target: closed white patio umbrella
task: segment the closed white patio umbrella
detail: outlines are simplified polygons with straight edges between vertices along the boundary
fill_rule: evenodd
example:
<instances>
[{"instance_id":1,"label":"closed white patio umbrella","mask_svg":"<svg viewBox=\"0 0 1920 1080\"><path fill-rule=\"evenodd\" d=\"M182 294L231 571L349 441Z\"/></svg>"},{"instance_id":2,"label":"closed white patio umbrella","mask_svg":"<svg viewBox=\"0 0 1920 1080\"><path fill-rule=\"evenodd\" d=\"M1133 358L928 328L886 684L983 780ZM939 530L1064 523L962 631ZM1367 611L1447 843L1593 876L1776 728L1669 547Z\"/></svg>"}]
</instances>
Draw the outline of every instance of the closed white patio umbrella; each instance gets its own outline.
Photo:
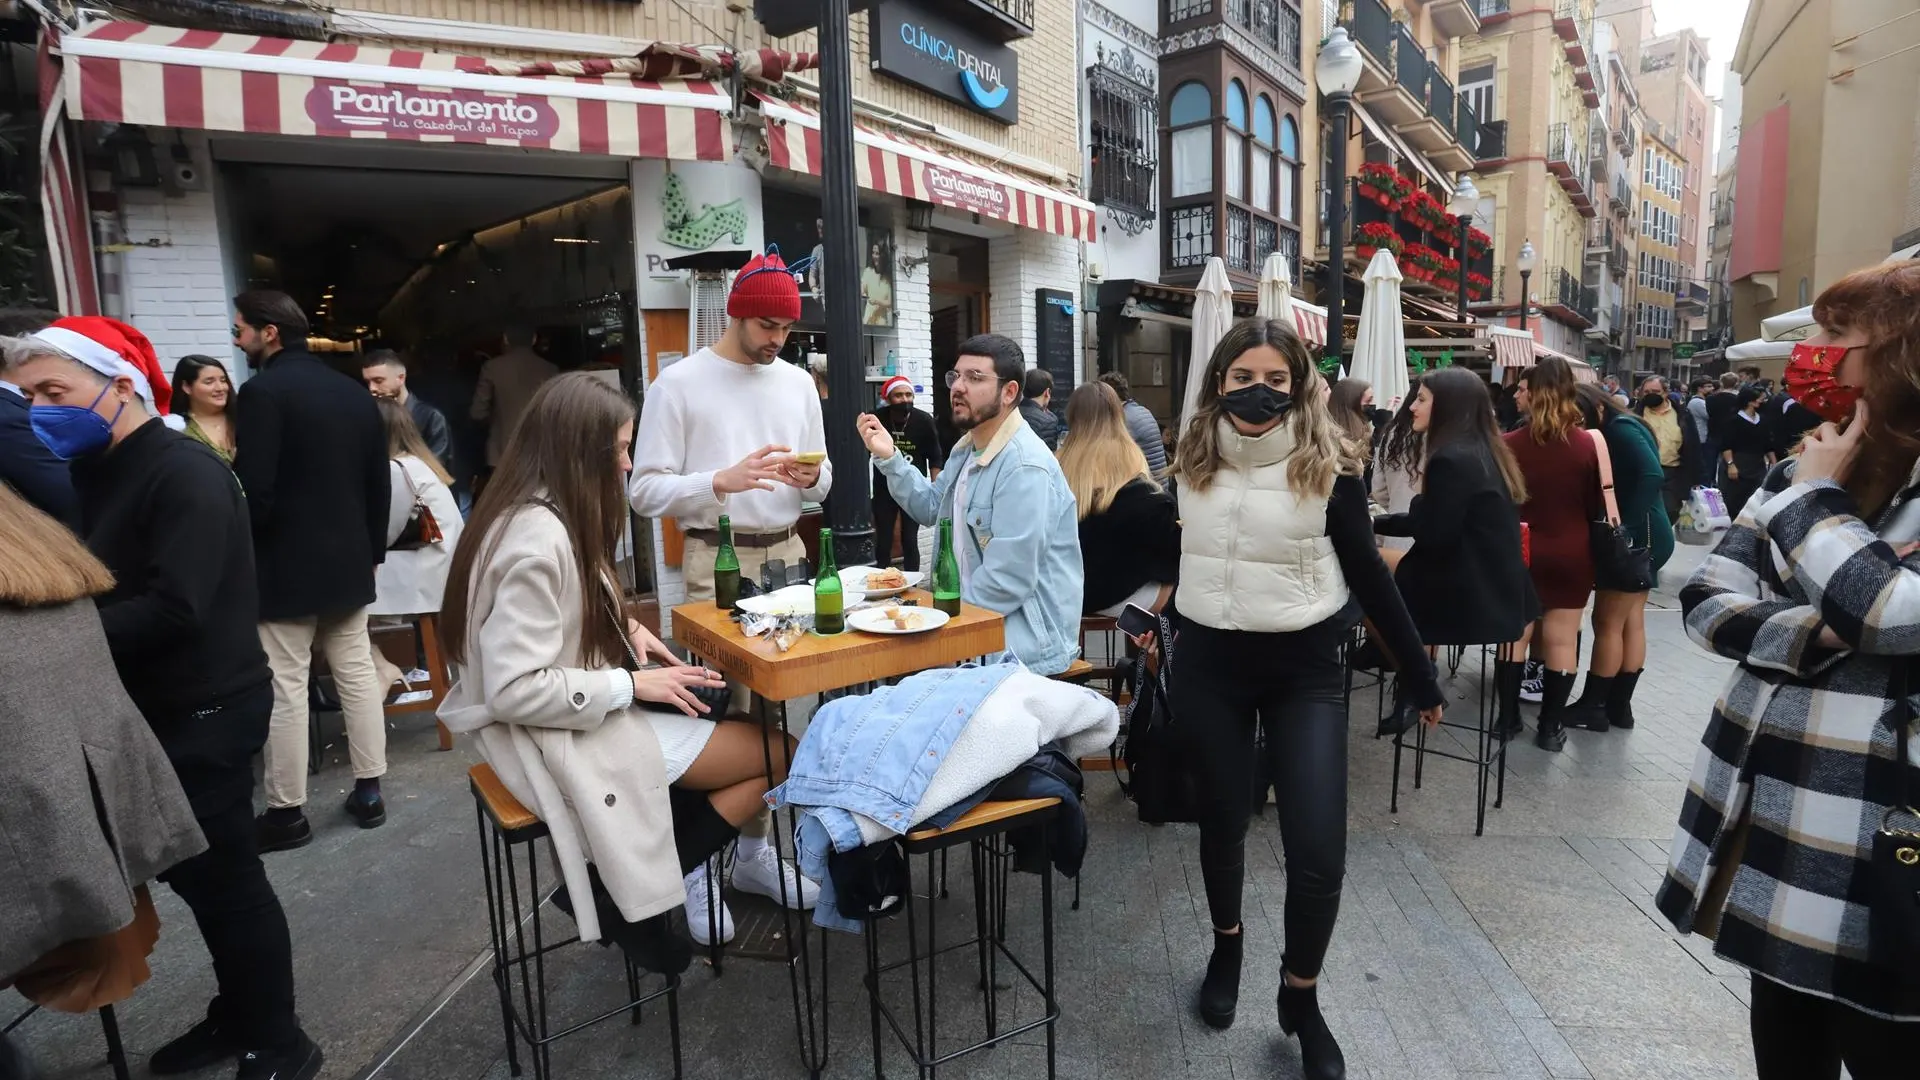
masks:
<instances>
[{"instance_id":1,"label":"closed white patio umbrella","mask_svg":"<svg viewBox=\"0 0 1920 1080\"><path fill-rule=\"evenodd\" d=\"M1190 361L1178 430L1184 432L1197 406L1198 397L1212 352L1233 325L1232 292L1223 261L1216 256L1208 259L1203 275L1196 289L1192 312Z\"/></svg>"},{"instance_id":2,"label":"closed white patio umbrella","mask_svg":"<svg viewBox=\"0 0 1920 1080\"><path fill-rule=\"evenodd\" d=\"M1370 382L1377 406L1396 411L1410 391L1400 289L1402 275L1392 254L1383 250L1376 253L1365 270L1363 303L1349 376Z\"/></svg>"},{"instance_id":3,"label":"closed white patio umbrella","mask_svg":"<svg viewBox=\"0 0 1920 1080\"><path fill-rule=\"evenodd\" d=\"M1270 253L1265 261L1257 288L1256 316L1264 320L1279 319L1293 326L1295 318L1293 309L1288 267L1286 258L1278 252Z\"/></svg>"}]
</instances>

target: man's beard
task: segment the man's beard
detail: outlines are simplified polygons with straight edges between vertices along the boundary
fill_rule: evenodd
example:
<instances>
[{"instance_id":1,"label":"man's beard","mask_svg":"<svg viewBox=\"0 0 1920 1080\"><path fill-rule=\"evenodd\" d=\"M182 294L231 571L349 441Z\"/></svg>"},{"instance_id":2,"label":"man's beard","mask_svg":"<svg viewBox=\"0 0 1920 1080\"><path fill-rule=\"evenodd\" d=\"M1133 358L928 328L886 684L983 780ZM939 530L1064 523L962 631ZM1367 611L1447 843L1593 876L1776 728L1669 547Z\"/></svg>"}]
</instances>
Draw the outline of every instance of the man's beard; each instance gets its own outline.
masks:
<instances>
[{"instance_id":1,"label":"man's beard","mask_svg":"<svg viewBox=\"0 0 1920 1080\"><path fill-rule=\"evenodd\" d=\"M956 413L953 419L955 427L962 431L968 431L980 424L997 418L1001 412L1001 402L997 396L984 408L975 407L969 402L969 414L965 419Z\"/></svg>"}]
</instances>

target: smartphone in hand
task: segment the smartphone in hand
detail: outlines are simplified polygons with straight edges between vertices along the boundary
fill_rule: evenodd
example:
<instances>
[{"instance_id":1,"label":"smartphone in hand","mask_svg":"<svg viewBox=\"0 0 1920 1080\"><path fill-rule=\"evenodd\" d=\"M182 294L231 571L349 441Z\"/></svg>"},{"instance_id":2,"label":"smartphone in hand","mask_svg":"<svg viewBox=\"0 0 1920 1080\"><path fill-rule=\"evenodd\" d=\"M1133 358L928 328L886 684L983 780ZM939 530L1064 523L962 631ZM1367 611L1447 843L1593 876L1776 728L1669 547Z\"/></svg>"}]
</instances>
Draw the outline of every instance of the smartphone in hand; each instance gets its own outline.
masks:
<instances>
[{"instance_id":1,"label":"smartphone in hand","mask_svg":"<svg viewBox=\"0 0 1920 1080\"><path fill-rule=\"evenodd\" d=\"M1132 603L1127 603L1117 620L1118 628L1131 638L1139 638L1158 630L1158 619L1153 613Z\"/></svg>"}]
</instances>

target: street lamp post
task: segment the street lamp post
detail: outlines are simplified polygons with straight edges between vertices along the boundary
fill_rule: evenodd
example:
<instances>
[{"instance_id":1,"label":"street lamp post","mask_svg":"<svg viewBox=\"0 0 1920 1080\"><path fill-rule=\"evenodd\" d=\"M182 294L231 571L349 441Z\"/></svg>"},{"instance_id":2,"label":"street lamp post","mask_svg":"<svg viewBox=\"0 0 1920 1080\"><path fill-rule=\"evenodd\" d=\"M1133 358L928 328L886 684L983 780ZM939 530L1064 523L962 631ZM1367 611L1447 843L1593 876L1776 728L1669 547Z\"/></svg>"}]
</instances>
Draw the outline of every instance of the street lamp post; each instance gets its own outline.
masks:
<instances>
[{"instance_id":1,"label":"street lamp post","mask_svg":"<svg viewBox=\"0 0 1920 1080\"><path fill-rule=\"evenodd\" d=\"M1335 25L1320 48L1315 68L1316 87L1326 99L1331 125L1331 157L1333 170L1327 219L1329 257L1327 262L1326 300L1329 330L1325 356L1337 364L1344 353L1344 243L1347 175L1345 157L1350 135L1350 109L1352 95L1362 75L1363 59L1344 27Z\"/></svg>"},{"instance_id":2,"label":"street lamp post","mask_svg":"<svg viewBox=\"0 0 1920 1080\"><path fill-rule=\"evenodd\" d=\"M1472 321L1468 311L1468 237L1473 211L1477 209L1479 194L1469 175L1462 173L1450 200L1449 210L1457 216L1459 221L1458 246L1458 307L1464 321Z\"/></svg>"},{"instance_id":3,"label":"street lamp post","mask_svg":"<svg viewBox=\"0 0 1920 1080\"><path fill-rule=\"evenodd\" d=\"M1524 240L1516 260L1516 265L1520 275L1522 298L1520 317L1520 329L1527 330L1530 302L1529 280L1537 259L1536 253L1529 240Z\"/></svg>"},{"instance_id":4,"label":"street lamp post","mask_svg":"<svg viewBox=\"0 0 1920 1080\"><path fill-rule=\"evenodd\" d=\"M822 210L825 244L826 325L832 362L828 366L829 397L825 403L827 448L840 488L828 501L828 523L833 528L838 565L863 565L873 561L875 549L870 503L864 493L869 457L857 430L857 416L868 402L860 344L858 209L852 93L853 70L850 41L844 35L823 32L820 36L821 73L820 84ZM822 28L844 27L851 22L850 0L822 0Z\"/></svg>"}]
</instances>

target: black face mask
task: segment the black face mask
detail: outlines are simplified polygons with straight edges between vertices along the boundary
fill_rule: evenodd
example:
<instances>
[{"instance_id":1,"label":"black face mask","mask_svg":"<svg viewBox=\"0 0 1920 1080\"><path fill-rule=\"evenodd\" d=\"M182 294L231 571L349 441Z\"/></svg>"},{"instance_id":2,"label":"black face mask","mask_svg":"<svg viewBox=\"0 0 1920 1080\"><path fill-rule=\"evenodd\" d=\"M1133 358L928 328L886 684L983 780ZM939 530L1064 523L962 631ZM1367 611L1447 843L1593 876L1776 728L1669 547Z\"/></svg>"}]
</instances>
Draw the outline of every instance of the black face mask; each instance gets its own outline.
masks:
<instances>
[{"instance_id":1,"label":"black face mask","mask_svg":"<svg viewBox=\"0 0 1920 1080\"><path fill-rule=\"evenodd\" d=\"M1643 407L1651 409L1659 407L1666 399L1665 395L1655 392L1649 392L1644 394L1641 400Z\"/></svg>"},{"instance_id":2,"label":"black face mask","mask_svg":"<svg viewBox=\"0 0 1920 1080\"><path fill-rule=\"evenodd\" d=\"M897 422L903 421L910 415L914 408L913 403L890 403L887 407L889 417Z\"/></svg>"},{"instance_id":3,"label":"black face mask","mask_svg":"<svg viewBox=\"0 0 1920 1080\"><path fill-rule=\"evenodd\" d=\"M1220 400L1221 408L1232 416L1250 424L1263 424L1284 416L1291 407L1291 396L1286 392L1277 390L1263 383L1258 383L1221 395Z\"/></svg>"}]
</instances>

